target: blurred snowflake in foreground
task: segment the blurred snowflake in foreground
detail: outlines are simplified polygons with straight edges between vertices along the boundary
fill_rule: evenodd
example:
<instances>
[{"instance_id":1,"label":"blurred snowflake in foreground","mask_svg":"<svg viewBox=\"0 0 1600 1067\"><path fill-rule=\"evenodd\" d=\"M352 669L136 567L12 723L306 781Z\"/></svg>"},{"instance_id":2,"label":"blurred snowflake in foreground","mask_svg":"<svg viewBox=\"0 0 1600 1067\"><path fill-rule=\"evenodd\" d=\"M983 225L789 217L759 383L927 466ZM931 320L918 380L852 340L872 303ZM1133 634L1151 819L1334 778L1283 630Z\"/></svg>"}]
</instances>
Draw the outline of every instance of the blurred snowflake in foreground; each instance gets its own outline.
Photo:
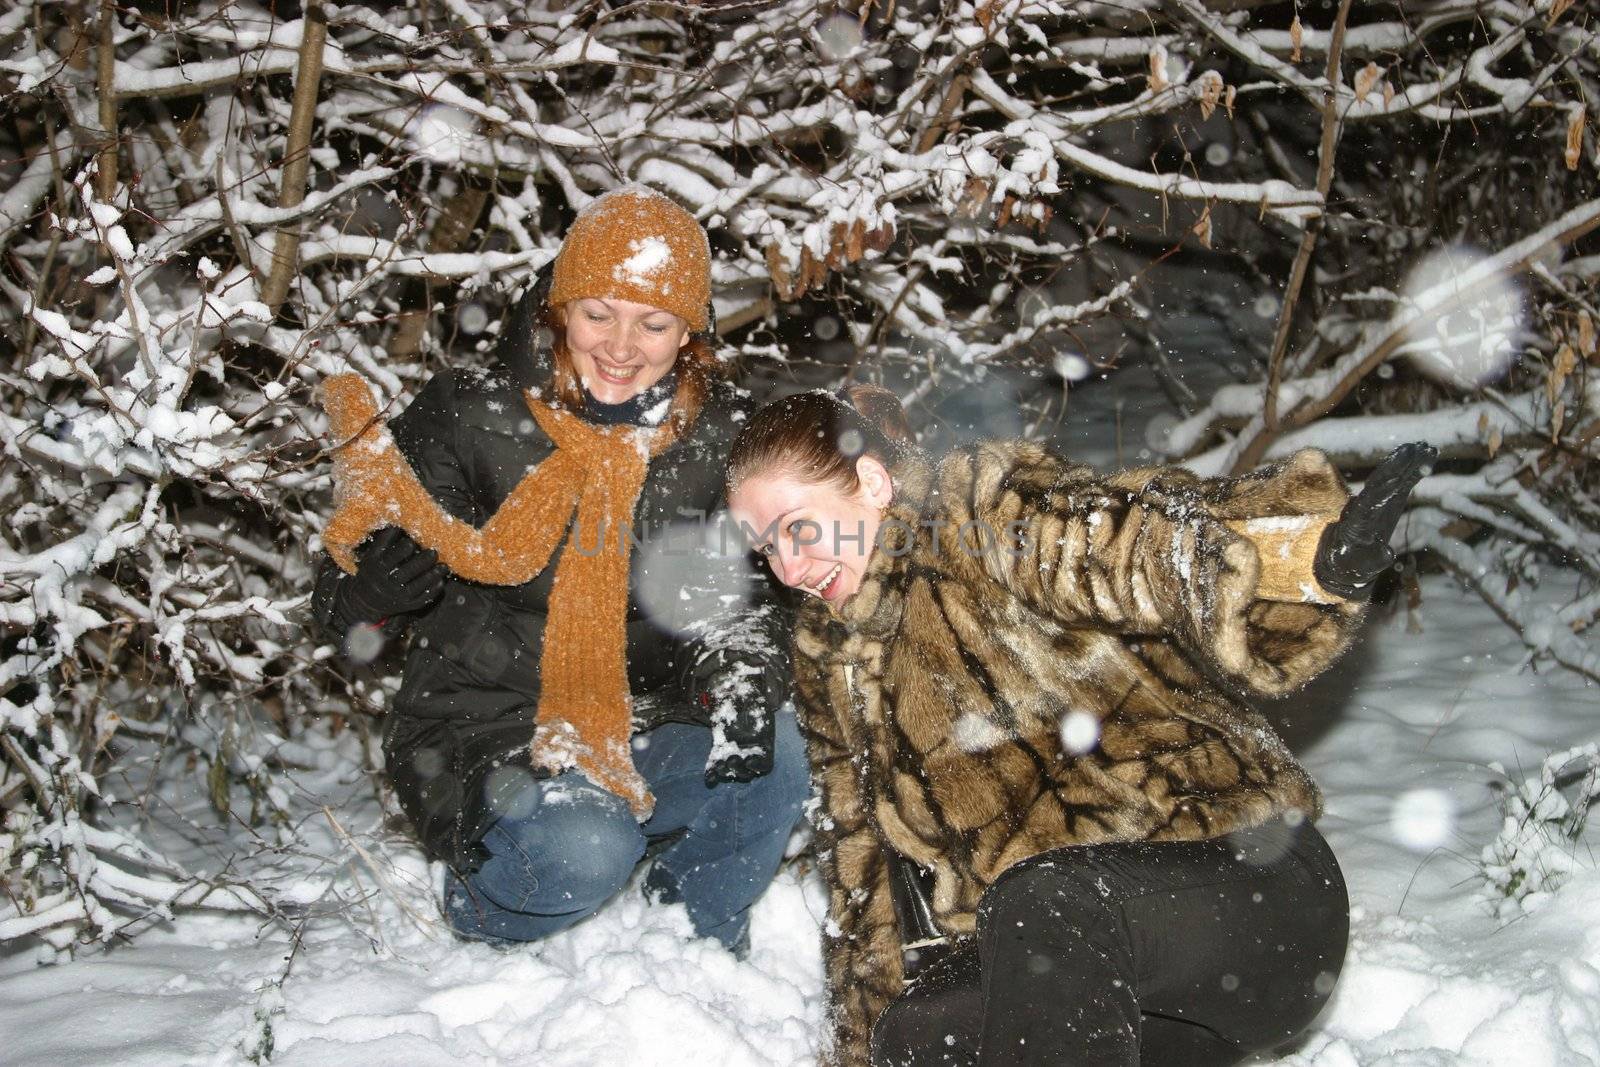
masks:
<instances>
[{"instance_id":1,"label":"blurred snowflake in foreground","mask_svg":"<svg viewBox=\"0 0 1600 1067\"><path fill-rule=\"evenodd\" d=\"M464 334L473 335L481 334L487 327L489 322L489 314L487 310L482 304L475 301L466 301L460 307L457 314L458 323Z\"/></svg>"},{"instance_id":2,"label":"blurred snowflake in foreground","mask_svg":"<svg viewBox=\"0 0 1600 1067\"><path fill-rule=\"evenodd\" d=\"M355 663L364 664L373 662L381 653L385 643L382 630L377 626L366 623L356 623L347 631L344 650L347 657Z\"/></svg>"},{"instance_id":3,"label":"blurred snowflake in foreground","mask_svg":"<svg viewBox=\"0 0 1600 1067\"><path fill-rule=\"evenodd\" d=\"M1060 735L1064 749L1075 756L1090 753L1098 745L1100 737L1100 729L1098 720L1088 712L1074 709L1063 716L1060 725Z\"/></svg>"},{"instance_id":4,"label":"blurred snowflake in foreground","mask_svg":"<svg viewBox=\"0 0 1600 1067\"><path fill-rule=\"evenodd\" d=\"M1489 383L1503 375L1512 361L1521 317L1521 293L1505 274L1486 272L1482 253L1458 245L1429 254L1410 274L1402 291L1401 314L1417 316L1405 327L1406 340L1400 352L1417 371L1442 384L1469 390Z\"/></svg>"},{"instance_id":5,"label":"blurred snowflake in foreground","mask_svg":"<svg viewBox=\"0 0 1600 1067\"><path fill-rule=\"evenodd\" d=\"M1390 828L1395 840L1403 846L1414 851L1424 852L1445 845L1453 830L1455 818L1454 804L1446 793L1433 789L1416 789L1405 792L1398 797L1390 814Z\"/></svg>"},{"instance_id":6,"label":"blurred snowflake in foreground","mask_svg":"<svg viewBox=\"0 0 1600 1067\"><path fill-rule=\"evenodd\" d=\"M847 58L860 48L863 38L861 27L856 18L848 15L840 14L824 20L816 29L817 47L823 58L831 62L837 62Z\"/></svg>"},{"instance_id":7,"label":"blurred snowflake in foreground","mask_svg":"<svg viewBox=\"0 0 1600 1067\"><path fill-rule=\"evenodd\" d=\"M466 147L477 135L477 123L473 117L456 108L441 104L433 104L421 110L408 125L407 133L413 149L434 162L447 163L460 161Z\"/></svg>"}]
</instances>

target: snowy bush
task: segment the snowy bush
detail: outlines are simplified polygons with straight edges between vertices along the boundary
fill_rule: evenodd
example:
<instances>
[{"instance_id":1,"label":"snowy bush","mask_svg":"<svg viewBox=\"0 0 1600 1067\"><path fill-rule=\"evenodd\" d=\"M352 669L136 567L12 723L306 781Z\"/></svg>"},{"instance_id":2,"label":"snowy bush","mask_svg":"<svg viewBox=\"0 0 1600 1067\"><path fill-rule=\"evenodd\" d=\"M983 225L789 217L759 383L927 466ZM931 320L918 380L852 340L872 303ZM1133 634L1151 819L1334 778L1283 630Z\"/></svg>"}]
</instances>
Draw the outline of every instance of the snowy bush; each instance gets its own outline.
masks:
<instances>
[{"instance_id":1,"label":"snowy bush","mask_svg":"<svg viewBox=\"0 0 1600 1067\"><path fill-rule=\"evenodd\" d=\"M1528 614L1516 589L1547 558L1600 578L1593 373L1600 250L1583 243L1600 221L1594 136L1584 101L1600 98L1600 50L1592 14L1563 0L1444 0L1317 9L1227 0L703 4L206 0L168 5L13 0L0 15L0 295L13 326L0 341L0 508L6 515L0 558L0 940L40 935L59 948L131 931L185 903L272 910L274 902L213 872L184 872L158 854L118 796L135 750L190 768L221 812L282 834L283 783L309 729L364 728L387 692L306 632L305 602L329 491L326 426L314 390L330 372L358 370L398 405L439 365L481 362L513 289L551 256L575 211L624 180L666 188L712 231L719 324L729 352L806 384L873 376L901 388L919 421L937 423L939 402L1005 372L1033 373L1020 427L1060 414L1072 382L1114 368L1123 349L1150 358L1185 415L1156 444L1200 469L1235 469L1299 444L1318 444L1357 469L1401 439L1430 439L1446 455L1405 535L1473 582L1538 653L1595 676L1593 591L1548 620ZM1154 330L1165 262L1177 253L1254 278L1274 336L1242 344L1237 382L1198 395ZM1424 251L1468 241L1482 254L1431 284L1402 282ZM1451 357L1464 346L1488 351L1500 380L1463 380ZM1479 299L1509 278L1514 296Z\"/></svg>"},{"instance_id":2,"label":"snowy bush","mask_svg":"<svg viewBox=\"0 0 1600 1067\"><path fill-rule=\"evenodd\" d=\"M1539 774L1516 781L1498 763L1490 767L1501 778L1499 803L1504 817L1497 838L1481 852L1480 861L1488 902L1500 919L1509 921L1546 903L1549 898L1582 862L1577 852L1590 809L1600 795L1600 746L1588 744L1550 755L1542 763Z\"/></svg>"}]
</instances>

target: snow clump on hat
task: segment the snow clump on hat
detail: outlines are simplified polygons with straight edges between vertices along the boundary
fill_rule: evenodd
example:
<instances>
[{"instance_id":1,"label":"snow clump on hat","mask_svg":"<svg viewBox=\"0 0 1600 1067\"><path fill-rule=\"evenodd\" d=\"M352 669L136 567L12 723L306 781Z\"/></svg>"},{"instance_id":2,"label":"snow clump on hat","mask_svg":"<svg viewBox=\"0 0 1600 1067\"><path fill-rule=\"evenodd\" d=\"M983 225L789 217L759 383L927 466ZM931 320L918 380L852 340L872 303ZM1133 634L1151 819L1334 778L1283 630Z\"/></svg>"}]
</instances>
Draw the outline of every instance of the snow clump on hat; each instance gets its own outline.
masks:
<instances>
[{"instance_id":1,"label":"snow clump on hat","mask_svg":"<svg viewBox=\"0 0 1600 1067\"><path fill-rule=\"evenodd\" d=\"M581 211L571 226L556 257L548 303L554 308L576 299L592 298L626 300L670 311L686 321L692 330L703 330L708 324L707 308L710 298L710 254L706 233L691 214L661 192L636 183L605 193Z\"/></svg>"}]
</instances>

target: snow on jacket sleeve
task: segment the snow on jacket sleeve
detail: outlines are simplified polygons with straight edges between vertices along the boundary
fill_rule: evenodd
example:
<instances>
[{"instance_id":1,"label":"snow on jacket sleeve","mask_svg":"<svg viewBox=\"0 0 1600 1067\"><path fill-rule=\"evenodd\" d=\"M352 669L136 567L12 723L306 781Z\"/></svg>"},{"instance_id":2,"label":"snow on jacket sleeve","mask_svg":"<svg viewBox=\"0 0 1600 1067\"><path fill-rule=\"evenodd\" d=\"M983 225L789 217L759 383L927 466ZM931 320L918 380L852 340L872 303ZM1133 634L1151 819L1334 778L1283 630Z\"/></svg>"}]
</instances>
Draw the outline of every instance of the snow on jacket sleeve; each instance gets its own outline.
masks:
<instances>
[{"instance_id":1,"label":"snow on jacket sleeve","mask_svg":"<svg viewBox=\"0 0 1600 1067\"><path fill-rule=\"evenodd\" d=\"M829 895L829 918L823 933L828 1022L832 1040L821 1061L831 1067L868 1067L871 1026L902 987L901 937L893 907L888 868L882 845L868 817L869 801L862 793L866 783L851 758L852 746L848 725L848 682L842 688L820 663L807 655L803 628L796 647L795 676L798 708L814 779L821 791L821 808L814 818L816 848ZM847 702L836 713L836 701Z\"/></svg>"},{"instance_id":2,"label":"snow on jacket sleeve","mask_svg":"<svg viewBox=\"0 0 1600 1067\"><path fill-rule=\"evenodd\" d=\"M447 511L470 524L478 518L456 446L456 421L455 384L451 373L436 374L403 412L388 425L397 446L422 483ZM355 620L344 618L338 609L340 586L351 579L325 554L320 561L311 603L314 624L328 640L341 643ZM403 631L410 621L410 616L395 616L384 622L384 635L392 637Z\"/></svg>"},{"instance_id":3,"label":"snow on jacket sleeve","mask_svg":"<svg viewBox=\"0 0 1600 1067\"><path fill-rule=\"evenodd\" d=\"M981 445L968 453L962 484L970 517L1008 535L1007 551L987 551L979 557L990 575L1027 603L1069 625L1091 625L1128 633L1171 634L1232 682L1261 695L1278 695L1297 689L1333 662L1349 645L1365 606L1321 592L1310 575L1310 545L1323 526L1337 517L1349 495L1338 472L1320 452L1306 450L1241 478L1204 480L1178 468L1130 471L1104 479L1032 445Z\"/></svg>"}]
</instances>

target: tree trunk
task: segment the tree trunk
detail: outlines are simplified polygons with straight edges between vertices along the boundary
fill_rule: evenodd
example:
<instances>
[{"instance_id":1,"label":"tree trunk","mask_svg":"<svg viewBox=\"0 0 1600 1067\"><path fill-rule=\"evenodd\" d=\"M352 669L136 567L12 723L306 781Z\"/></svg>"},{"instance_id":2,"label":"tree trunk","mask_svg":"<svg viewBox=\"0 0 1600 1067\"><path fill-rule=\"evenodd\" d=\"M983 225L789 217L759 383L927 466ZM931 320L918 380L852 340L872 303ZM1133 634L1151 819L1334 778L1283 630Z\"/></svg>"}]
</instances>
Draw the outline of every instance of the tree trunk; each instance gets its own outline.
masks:
<instances>
[{"instance_id":1,"label":"tree trunk","mask_svg":"<svg viewBox=\"0 0 1600 1067\"><path fill-rule=\"evenodd\" d=\"M118 182L119 153L118 144L117 102L114 83L116 11L114 0L101 0L97 52L97 80L98 117L105 142L99 153L95 186L97 199L108 202L113 198Z\"/></svg>"},{"instance_id":2,"label":"tree trunk","mask_svg":"<svg viewBox=\"0 0 1600 1067\"><path fill-rule=\"evenodd\" d=\"M305 5L302 41L300 46L286 147L282 163L279 208L296 208L304 199L309 169L309 148L320 84L327 27L326 15L322 3L314 1ZM261 300L275 315L286 297L297 267L300 232L298 221L283 224L278 231L273 253L271 271L262 290Z\"/></svg>"}]
</instances>

